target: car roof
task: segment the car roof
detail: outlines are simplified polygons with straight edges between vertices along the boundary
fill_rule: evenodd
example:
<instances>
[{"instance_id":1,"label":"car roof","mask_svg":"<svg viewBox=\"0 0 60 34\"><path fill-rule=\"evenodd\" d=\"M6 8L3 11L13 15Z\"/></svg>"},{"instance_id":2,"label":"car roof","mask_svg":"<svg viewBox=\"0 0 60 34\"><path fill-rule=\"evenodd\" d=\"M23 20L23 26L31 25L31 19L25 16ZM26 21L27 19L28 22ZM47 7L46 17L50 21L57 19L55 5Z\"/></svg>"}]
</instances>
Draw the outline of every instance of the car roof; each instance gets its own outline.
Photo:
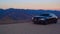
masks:
<instances>
[{"instance_id":1,"label":"car roof","mask_svg":"<svg viewBox=\"0 0 60 34\"><path fill-rule=\"evenodd\" d=\"M45 14L49 14L51 16L55 17L57 16L53 13L43 13L39 15ZM36 17L43 17L41 16L37 15L39 16L33 16Z\"/></svg>"}]
</instances>

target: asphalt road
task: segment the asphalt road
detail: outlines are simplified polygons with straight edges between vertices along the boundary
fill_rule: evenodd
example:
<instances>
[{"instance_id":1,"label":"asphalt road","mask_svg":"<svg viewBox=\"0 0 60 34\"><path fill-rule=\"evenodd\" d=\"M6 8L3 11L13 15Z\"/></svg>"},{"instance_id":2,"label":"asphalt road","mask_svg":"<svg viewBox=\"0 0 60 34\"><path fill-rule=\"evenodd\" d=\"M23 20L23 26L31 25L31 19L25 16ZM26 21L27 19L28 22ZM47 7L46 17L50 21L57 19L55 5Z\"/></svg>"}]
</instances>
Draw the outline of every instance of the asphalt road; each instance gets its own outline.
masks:
<instances>
[{"instance_id":1,"label":"asphalt road","mask_svg":"<svg viewBox=\"0 0 60 34\"><path fill-rule=\"evenodd\" d=\"M32 22L20 23L12 24L8 24L0 25L0 34L60 34L60 19L57 24L54 24L42 25L33 24Z\"/></svg>"}]
</instances>

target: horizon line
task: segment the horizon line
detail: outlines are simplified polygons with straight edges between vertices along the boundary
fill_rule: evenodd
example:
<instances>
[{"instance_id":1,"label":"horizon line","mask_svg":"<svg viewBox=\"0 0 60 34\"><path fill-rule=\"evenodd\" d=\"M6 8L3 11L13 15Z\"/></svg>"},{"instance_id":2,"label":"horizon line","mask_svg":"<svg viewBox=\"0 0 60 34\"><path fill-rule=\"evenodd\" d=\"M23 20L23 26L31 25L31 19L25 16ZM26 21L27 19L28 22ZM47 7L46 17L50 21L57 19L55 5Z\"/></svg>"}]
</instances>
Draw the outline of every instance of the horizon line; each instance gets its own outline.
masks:
<instances>
[{"instance_id":1,"label":"horizon line","mask_svg":"<svg viewBox=\"0 0 60 34\"><path fill-rule=\"evenodd\" d=\"M38 9L26 8L0 8L1 9L5 9L3 10L10 9L23 9L28 10L26 9L31 10L56 10L60 11L60 9Z\"/></svg>"}]
</instances>

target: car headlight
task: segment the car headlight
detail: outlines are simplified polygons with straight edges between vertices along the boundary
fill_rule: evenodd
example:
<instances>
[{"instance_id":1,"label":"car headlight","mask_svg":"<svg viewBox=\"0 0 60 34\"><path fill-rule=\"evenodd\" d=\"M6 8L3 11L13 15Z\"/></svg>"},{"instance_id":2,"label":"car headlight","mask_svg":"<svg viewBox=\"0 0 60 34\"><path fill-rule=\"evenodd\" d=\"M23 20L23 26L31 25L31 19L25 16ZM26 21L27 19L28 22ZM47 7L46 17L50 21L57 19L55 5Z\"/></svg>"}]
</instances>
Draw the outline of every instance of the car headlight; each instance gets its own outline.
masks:
<instances>
[{"instance_id":1,"label":"car headlight","mask_svg":"<svg viewBox=\"0 0 60 34\"><path fill-rule=\"evenodd\" d=\"M32 18L33 20L33 17Z\"/></svg>"},{"instance_id":2,"label":"car headlight","mask_svg":"<svg viewBox=\"0 0 60 34\"><path fill-rule=\"evenodd\" d=\"M46 20L42 18L42 19L39 20Z\"/></svg>"}]
</instances>

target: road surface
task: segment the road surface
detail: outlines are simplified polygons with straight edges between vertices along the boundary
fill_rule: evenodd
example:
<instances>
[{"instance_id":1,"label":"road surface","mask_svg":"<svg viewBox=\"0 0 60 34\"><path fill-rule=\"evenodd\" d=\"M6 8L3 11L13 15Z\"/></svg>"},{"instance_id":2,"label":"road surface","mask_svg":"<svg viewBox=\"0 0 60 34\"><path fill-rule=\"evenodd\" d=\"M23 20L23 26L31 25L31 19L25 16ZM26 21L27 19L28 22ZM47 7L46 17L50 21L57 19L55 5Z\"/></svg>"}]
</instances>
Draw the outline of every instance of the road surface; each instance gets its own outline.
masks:
<instances>
[{"instance_id":1,"label":"road surface","mask_svg":"<svg viewBox=\"0 0 60 34\"><path fill-rule=\"evenodd\" d=\"M20 23L12 24L8 24L0 25L0 34L60 34L60 21L59 23L60 19L57 24L54 24L42 25L33 24L32 22Z\"/></svg>"}]
</instances>

